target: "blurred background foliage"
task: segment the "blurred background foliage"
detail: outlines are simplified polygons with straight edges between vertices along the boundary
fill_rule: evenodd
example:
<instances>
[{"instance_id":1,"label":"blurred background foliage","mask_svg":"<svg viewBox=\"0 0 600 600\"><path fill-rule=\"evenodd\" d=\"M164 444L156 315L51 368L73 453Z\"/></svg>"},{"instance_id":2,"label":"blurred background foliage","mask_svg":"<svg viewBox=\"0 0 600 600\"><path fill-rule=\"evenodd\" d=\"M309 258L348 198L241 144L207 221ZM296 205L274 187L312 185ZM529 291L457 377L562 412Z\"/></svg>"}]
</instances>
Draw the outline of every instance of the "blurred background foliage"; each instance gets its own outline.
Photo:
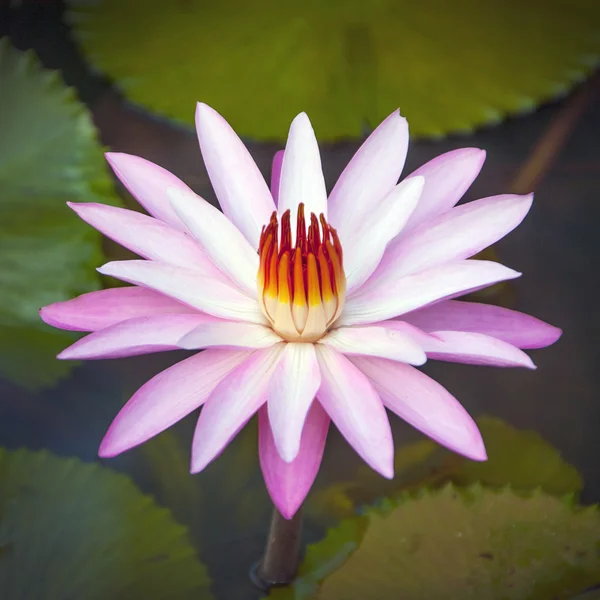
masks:
<instances>
[{"instance_id":1,"label":"blurred background foliage","mask_svg":"<svg viewBox=\"0 0 600 600\"><path fill-rule=\"evenodd\" d=\"M541 102L564 95L570 87L590 73L600 60L600 42L596 24L600 11L594 0L504 0L469 0L414 2L403 0L338 0L298 2L225 0L216 3L209 0L146 1L142 11L137 0L68 0L68 17L78 41L94 67L112 78L133 102L186 125L193 123L193 104L199 99L219 108L239 133L255 139L285 139L291 119L302 110L308 112L321 140L355 137L377 124L399 106L415 136L439 137L451 132L468 132L481 125L497 123L507 115L530 112Z\"/></svg>"},{"instance_id":2,"label":"blurred background foliage","mask_svg":"<svg viewBox=\"0 0 600 600\"><path fill-rule=\"evenodd\" d=\"M74 365L50 359L75 337L50 327L40 320L38 312L42 306L100 288L100 281L95 269L102 260L101 235L85 224L65 206L66 201L119 204L88 109L77 100L73 89L65 86L57 72L44 70L32 52L22 53L12 47L6 37L0 40L0 251L0 372L4 377L31 388L52 384Z\"/></svg>"},{"instance_id":3,"label":"blurred background foliage","mask_svg":"<svg viewBox=\"0 0 600 600\"><path fill-rule=\"evenodd\" d=\"M122 475L95 463L98 443L118 408L143 381L180 357L150 356L76 368L53 357L77 335L48 328L38 318L39 307L106 285L93 270L109 257L123 255L65 207L66 200L131 205L132 198L115 193L98 138L110 146L125 117L137 127L116 150L133 151L158 162L153 153L210 200L205 174L190 176L180 164L201 161L190 127L197 99L213 104L245 136L265 173L274 150L280 148L292 116L306 109L321 140L327 176L334 160L347 159L365 134L398 105L408 118L413 136L449 139L416 145L419 158L449 149L438 144L479 145L473 139L453 136L533 109L562 95L592 72L600 57L600 5L592 0L409 3L381 0L371 3L311 0L303 3L178 0L171 2L123 0L26 1L0 5L0 32L11 34L21 48L39 45L62 74L43 67L32 52L18 51L6 37L0 40L0 443L0 496L0 596L5 600L87 598L257 598L246 572L260 555L271 509L258 466L256 422L252 421L218 460L199 476L188 475L192 418L108 464ZM580 501L585 473L598 470L592 447L582 448L587 460L575 466L537 432L516 428L496 416L477 419L488 448L489 462L473 464L396 423L396 479L386 481L364 467L333 431L319 477L305 507L304 541L309 545L295 586L271 593L274 598L447 598L449 590L461 590L462 598L566 599L600 584L600 525L597 509L576 506L598 500L597 492ZM595 92L584 86L555 114L539 141L511 164L486 172L488 180L522 194L540 184ZM565 408L556 408L524 379L512 398L506 394L502 375L479 389L520 408L526 396L536 430L549 418L574 441L582 426L566 427L561 419L567 408L576 422L586 417L577 396L581 389L569 384L567 395L544 364L537 376L549 378ZM503 285L486 290L480 301L515 305L514 287ZM540 306L554 305L543 270L530 274ZM500 146L506 155L520 134L520 120L508 120ZM504 406L464 396L464 402L506 415ZM455 366L458 381L476 395L473 376ZM185 126L185 139L160 148L180 132L154 115ZM116 87L145 112L133 111L110 91ZM516 244L509 257L527 262L527 246ZM63 81L63 75L93 107L93 115ZM579 158L575 173L586 174L588 155ZM64 37L73 36L83 57Z\"/></svg>"}]
</instances>

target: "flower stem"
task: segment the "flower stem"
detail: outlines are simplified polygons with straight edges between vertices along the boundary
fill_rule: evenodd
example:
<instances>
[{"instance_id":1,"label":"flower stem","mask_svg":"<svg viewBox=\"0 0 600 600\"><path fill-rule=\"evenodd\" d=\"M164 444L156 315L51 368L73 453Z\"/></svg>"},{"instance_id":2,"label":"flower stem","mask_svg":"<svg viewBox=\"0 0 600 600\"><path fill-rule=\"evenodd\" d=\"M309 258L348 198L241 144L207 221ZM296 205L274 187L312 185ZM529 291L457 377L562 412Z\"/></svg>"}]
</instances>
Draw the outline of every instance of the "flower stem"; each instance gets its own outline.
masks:
<instances>
[{"instance_id":1,"label":"flower stem","mask_svg":"<svg viewBox=\"0 0 600 600\"><path fill-rule=\"evenodd\" d=\"M291 583L295 577L297 571L299 559L300 538L302 523L301 509L289 520L285 519L274 507L264 554L257 569L257 575L266 587Z\"/></svg>"}]
</instances>

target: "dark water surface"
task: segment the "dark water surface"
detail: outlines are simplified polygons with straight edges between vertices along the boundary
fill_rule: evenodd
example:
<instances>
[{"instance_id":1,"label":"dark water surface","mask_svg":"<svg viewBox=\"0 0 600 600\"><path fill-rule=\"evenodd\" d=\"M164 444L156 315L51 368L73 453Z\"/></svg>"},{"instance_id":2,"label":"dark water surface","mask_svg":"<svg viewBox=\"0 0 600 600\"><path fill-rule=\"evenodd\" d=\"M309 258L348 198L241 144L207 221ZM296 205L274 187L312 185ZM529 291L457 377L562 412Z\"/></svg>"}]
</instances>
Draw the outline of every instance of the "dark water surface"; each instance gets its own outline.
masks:
<instances>
[{"instance_id":1,"label":"dark water surface","mask_svg":"<svg viewBox=\"0 0 600 600\"><path fill-rule=\"evenodd\" d=\"M524 273L515 283L512 307L534 315L562 328L565 334L555 346L533 353L538 371L476 367L438 363L428 363L424 369L449 389L473 415L493 414L520 428L538 431L581 471L585 481L583 502L600 501L600 475L598 445L600 429L600 319L598 307L600 248L600 97L597 87L553 165L537 188L534 207L522 226L495 247L502 262ZM98 444L115 413L131 393L154 374L184 357L186 353L168 353L127 359L85 363L55 388L35 395L0 381L0 447L48 448L59 454L95 461ZM215 202L193 131L174 128L125 105L103 81L90 75L65 37L66 32L57 19L58 8L51 6L24 9L9 16L3 8L2 33L9 31L18 48L35 46L47 67L63 67L68 82L76 86L91 109L104 144L114 150L140 155L174 172L208 200ZM221 598L256 597L246 577L248 566L259 556L269 517L269 501L260 481L258 462L247 437L233 443L222 457L196 478L206 500L198 506L201 534L194 537ZM455 137L439 142L415 142L410 147L406 173L440 153L463 146L478 146L489 154L482 173L466 196L470 199L507 192L532 149L565 107L564 101L529 115L467 137ZM331 431L317 487L351 476L360 461L335 431ZM140 458L142 449L134 449L118 459L100 462L129 473L144 491L156 493L157 479ZM360 143L350 142L323 146L323 163L330 186ZM262 171L268 176L272 154L279 145L248 143ZM391 417L397 446L421 438L414 430ZM189 452L194 416L174 428L185 452ZM242 474L231 475L232 460L246 448L251 449ZM318 539L323 527L308 520L305 533L306 541ZM230 494L232 476L244 478L243 490Z\"/></svg>"}]
</instances>

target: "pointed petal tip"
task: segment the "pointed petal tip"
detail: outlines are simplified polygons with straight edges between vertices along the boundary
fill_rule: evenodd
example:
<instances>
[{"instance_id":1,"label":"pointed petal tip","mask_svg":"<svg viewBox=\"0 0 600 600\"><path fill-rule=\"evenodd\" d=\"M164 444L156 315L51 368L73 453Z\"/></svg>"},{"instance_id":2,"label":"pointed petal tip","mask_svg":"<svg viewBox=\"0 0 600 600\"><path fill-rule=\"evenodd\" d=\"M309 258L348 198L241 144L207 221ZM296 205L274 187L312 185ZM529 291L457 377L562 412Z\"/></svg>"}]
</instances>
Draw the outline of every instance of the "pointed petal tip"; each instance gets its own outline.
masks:
<instances>
[{"instance_id":1,"label":"pointed petal tip","mask_svg":"<svg viewBox=\"0 0 600 600\"><path fill-rule=\"evenodd\" d=\"M101 445L98 451L98 457L101 458L112 458L116 457L119 453L120 452L111 451L111 450L107 448L103 448L102 445Z\"/></svg>"},{"instance_id":2,"label":"pointed petal tip","mask_svg":"<svg viewBox=\"0 0 600 600\"><path fill-rule=\"evenodd\" d=\"M292 121L290 127L290 135L293 131L297 133L298 128L303 131L305 135L313 136L315 135L313 126L307 113L305 112L300 112Z\"/></svg>"},{"instance_id":3,"label":"pointed petal tip","mask_svg":"<svg viewBox=\"0 0 600 600\"><path fill-rule=\"evenodd\" d=\"M43 307L38 310L38 313L42 321L51 326L60 328L59 322L56 319L53 313L53 308L57 305L53 304L49 305Z\"/></svg>"},{"instance_id":4,"label":"pointed petal tip","mask_svg":"<svg viewBox=\"0 0 600 600\"><path fill-rule=\"evenodd\" d=\"M112 168L116 171L118 170L120 164L127 162L133 162L137 160L145 160L137 156L126 153L120 152L113 152L109 151L104 153L104 157Z\"/></svg>"},{"instance_id":5,"label":"pointed petal tip","mask_svg":"<svg viewBox=\"0 0 600 600\"><path fill-rule=\"evenodd\" d=\"M177 346L182 349L187 350L194 350L198 349L198 345L193 343L192 339L188 333L181 338L177 342Z\"/></svg>"},{"instance_id":6,"label":"pointed petal tip","mask_svg":"<svg viewBox=\"0 0 600 600\"><path fill-rule=\"evenodd\" d=\"M533 361L527 354L523 353L525 358L524 359L522 365L525 368L532 370L537 370L537 366Z\"/></svg>"},{"instance_id":7,"label":"pointed petal tip","mask_svg":"<svg viewBox=\"0 0 600 600\"><path fill-rule=\"evenodd\" d=\"M386 467L382 469L379 472L383 477L389 480L395 479L394 478L394 468L393 464L385 466Z\"/></svg>"},{"instance_id":8,"label":"pointed petal tip","mask_svg":"<svg viewBox=\"0 0 600 600\"><path fill-rule=\"evenodd\" d=\"M74 360L77 359L73 357L71 352L69 352L69 348L66 348L60 352L55 357L59 360Z\"/></svg>"},{"instance_id":9,"label":"pointed petal tip","mask_svg":"<svg viewBox=\"0 0 600 600\"><path fill-rule=\"evenodd\" d=\"M417 189L422 190L425 184L425 177L421 175L415 175L413 176L409 176L405 181L405 185L413 189L413 187Z\"/></svg>"},{"instance_id":10,"label":"pointed petal tip","mask_svg":"<svg viewBox=\"0 0 600 600\"><path fill-rule=\"evenodd\" d=\"M455 158L459 157L463 159L471 158L479 165L479 169L482 167L486 159L487 151L483 149L475 147L465 147L461 148L458 148L441 155L440 156L451 158Z\"/></svg>"},{"instance_id":11,"label":"pointed petal tip","mask_svg":"<svg viewBox=\"0 0 600 600\"><path fill-rule=\"evenodd\" d=\"M207 104L203 102L197 102L196 107L195 115L196 121L208 119L221 116L216 110Z\"/></svg>"},{"instance_id":12,"label":"pointed petal tip","mask_svg":"<svg viewBox=\"0 0 600 600\"><path fill-rule=\"evenodd\" d=\"M307 113L305 111L301 111L303 112L298 113L294 119L293 119L292 123L298 121L302 121L310 123L310 120Z\"/></svg>"},{"instance_id":13,"label":"pointed petal tip","mask_svg":"<svg viewBox=\"0 0 600 600\"><path fill-rule=\"evenodd\" d=\"M401 120L407 123L407 119L402 115L401 109L402 108L398 107L392 111L384 121L389 120L387 119L396 120Z\"/></svg>"},{"instance_id":14,"label":"pointed petal tip","mask_svg":"<svg viewBox=\"0 0 600 600\"><path fill-rule=\"evenodd\" d=\"M484 441L478 428L475 422L471 420L471 425L468 429L470 430L470 440L461 448L449 448L469 459L474 461L481 462L487 461L488 457Z\"/></svg>"},{"instance_id":15,"label":"pointed petal tip","mask_svg":"<svg viewBox=\"0 0 600 600\"><path fill-rule=\"evenodd\" d=\"M479 462L484 462L488 460L487 453L482 439L480 438L479 442L474 449L468 453L463 454L471 460Z\"/></svg>"},{"instance_id":16,"label":"pointed petal tip","mask_svg":"<svg viewBox=\"0 0 600 600\"><path fill-rule=\"evenodd\" d=\"M124 452L130 448L126 446L125 447L121 447L116 443L111 434L112 425L108 430L101 442L98 451L98 456L101 458L113 458L119 455Z\"/></svg>"},{"instance_id":17,"label":"pointed petal tip","mask_svg":"<svg viewBox=\"0 0 600 600\"><path fill-rule=\"evenodd\" d=\"M281 505L277 505L277 508L281 515L287 520L291 520L295 515L299 508L299 506L292 505L288 506Z\"/></svg>"},{"instance_id":18,"label":"pointed petal tip","mask_svg":"<svg viewBox=\"0 0 600 600\"><path fill-rule=\"evenodd\" d=\"M297 457L300 449L300 440L297 441L297 443L287 443L281 444L276 438L275 442L278 453L280 457L285 463L289 464L293 462Z\"/></svg>"},{"instance_id":19,"label":"pointed petal tip","mask_svg":"<svg viewBox=\"0 0 600 600\"><path fill-rule=\"evenodd\" d=\"M213 459L207 460L203 457L194 456L192 447L192 456L190 464L190 474L194 475L201 472L211 463Z\"/></svg>"},{"instance_id":20,"label":"pointed petal tip","mask_svg":"<svg viewBox=\"0 0 600 600\"><path fill-rule=\"evenodd\" d=\"M427 356L425 352L423 350L423 355L417 359L418 358L413 359L410 364L414 366L423 366L427 361Z\"/></svg>"},{"instance_id":21,"label":"pointed petal tip","mask_svg":"<svg viewBox=\"0 0 600 600\"><path fill-rule=\"evenodd\" d=\"M272 490L267 489L272 501L277 510L284 519L291 520L302 505L304 498L300 496L284 494L272 493Z\"/></svg>"},{"instance_id":22,"label":"pointed petal tip","mask_svg":"<svg viewBox=\"0 0 600 600\"><path fill-rule=\"evenodd\" d=\"M563 333L563 329L548 324L548 337L544 340L545 346L541 347L550 346L556 342L562 337Z\"/></svg>"}]
</instances>

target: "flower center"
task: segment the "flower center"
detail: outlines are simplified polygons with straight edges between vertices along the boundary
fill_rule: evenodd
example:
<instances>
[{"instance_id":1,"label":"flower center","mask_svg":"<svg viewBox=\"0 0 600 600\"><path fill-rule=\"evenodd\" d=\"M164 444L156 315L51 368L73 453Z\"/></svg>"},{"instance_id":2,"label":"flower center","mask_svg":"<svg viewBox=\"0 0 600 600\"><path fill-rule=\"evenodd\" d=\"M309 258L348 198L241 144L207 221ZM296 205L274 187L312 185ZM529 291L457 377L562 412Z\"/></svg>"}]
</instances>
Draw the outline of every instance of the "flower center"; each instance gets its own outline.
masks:
<instances>
[{"instance_id":1,"label":"flower center","mask_svg":"<svg viewBox=\"0 0 600 600\"><path fill-rule=\"evenodd\" d=\"M310 224L307 231L304 213L304 203L298 205L295 246L292 246L290 210L283 213L280 225L275 211L272 215L270 221L262 230L259 247L260 264L257 279L259 300L263 311L276 332L288 342L314 342L321 338L341 313L344 303L346 286L341 245L336 231L329 226L323 214L319 218L312 212L310 216Z\"/></svg>"}]
</instances>

